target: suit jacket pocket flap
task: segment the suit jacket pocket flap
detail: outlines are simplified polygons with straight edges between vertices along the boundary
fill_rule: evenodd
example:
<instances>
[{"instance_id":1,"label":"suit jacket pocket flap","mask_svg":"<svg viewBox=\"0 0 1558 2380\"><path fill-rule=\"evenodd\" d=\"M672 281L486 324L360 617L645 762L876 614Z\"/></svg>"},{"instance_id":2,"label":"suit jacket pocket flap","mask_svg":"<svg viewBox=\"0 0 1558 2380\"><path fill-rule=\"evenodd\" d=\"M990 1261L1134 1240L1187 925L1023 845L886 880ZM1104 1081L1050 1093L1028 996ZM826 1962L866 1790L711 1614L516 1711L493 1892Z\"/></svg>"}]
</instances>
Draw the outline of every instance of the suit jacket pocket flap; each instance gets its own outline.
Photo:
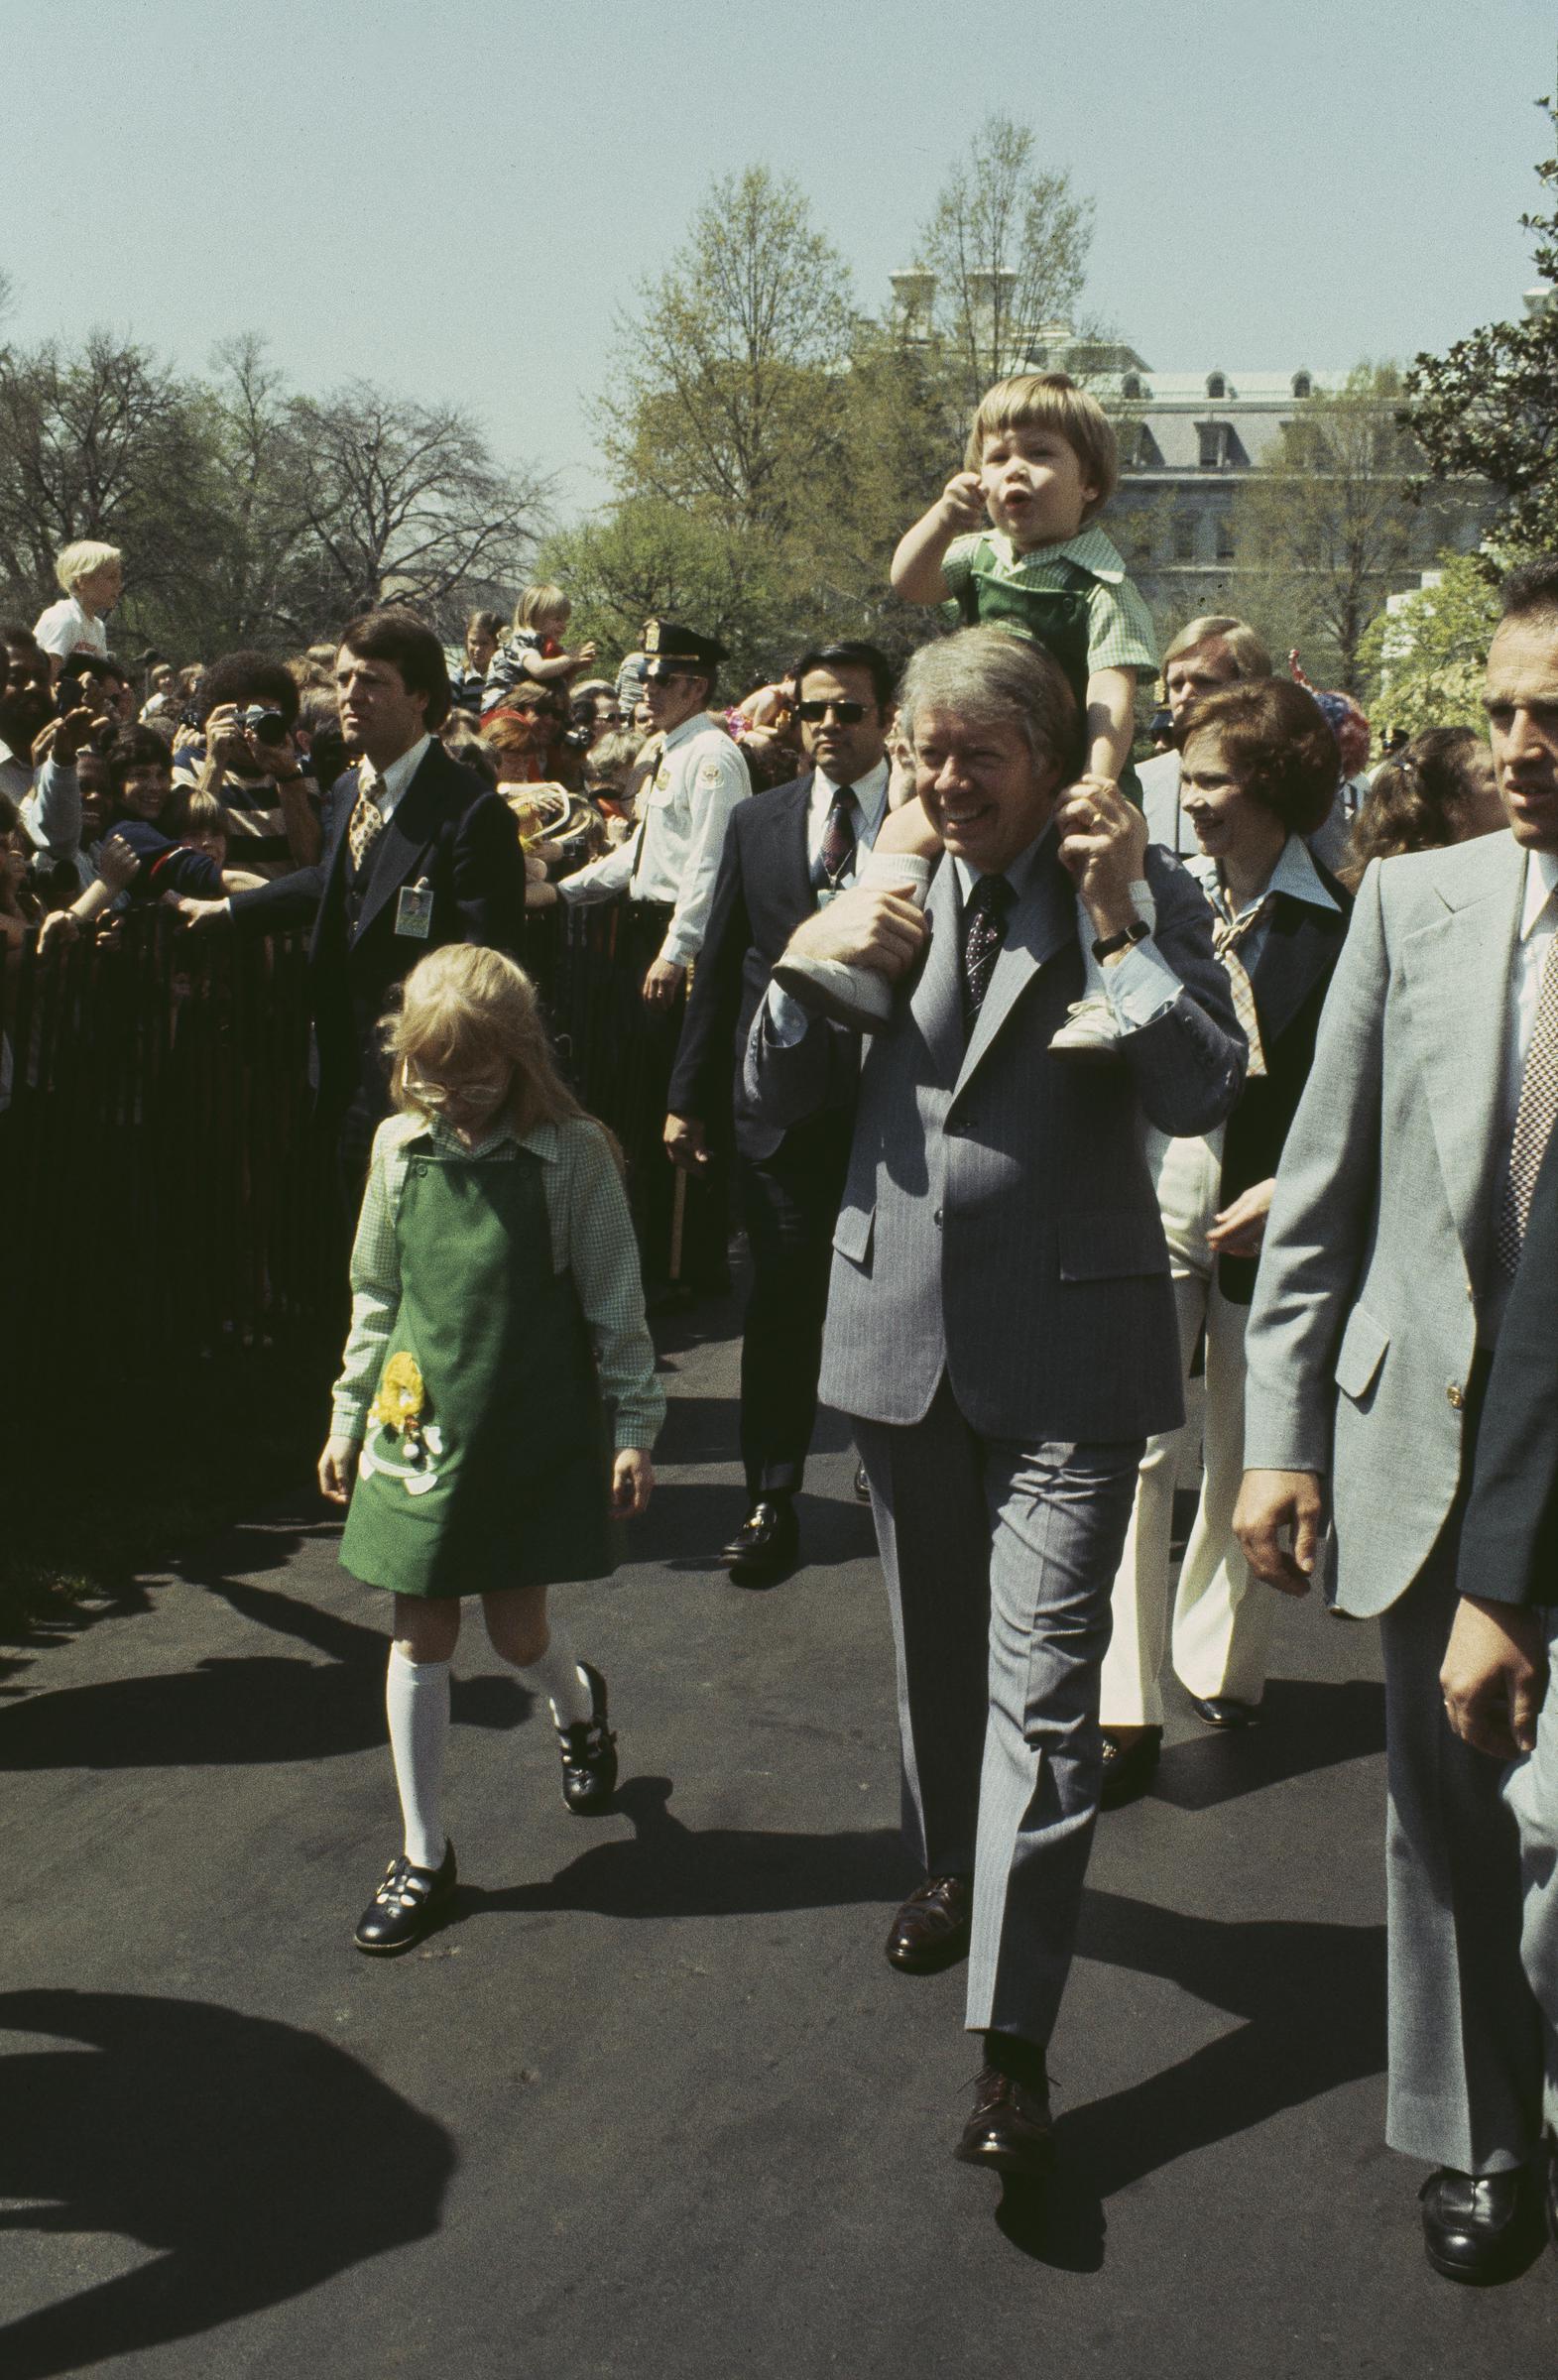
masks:
<instances>
[{"instance_id":1,"label":"suit jacket pocket flap","mask_svg":"<svg viewBox=\"0 0 1558 2380\"><path fill-rule=\"evenodd\" d=\"M1370 1390L1389 1345L1389 1334L1362 1304L1355 1307L1344 1331L1334 1374L1337 1385L1353 1400L1361 1400Z\"/></svg>"},{"instance_id":2,"label":"suit jacket pocket flap","mask_svg":"<svg viewBox=\"0 0 1558 2380\"><path fill-rule=\"evenodd\" d=\"M1170 1265L1162 1231L1155 1218L1133 1215L1088 1215L1061 1218L1057 1227L1060 1277L1064 1280L1079 1281L1138 1275L1166 1274Z\"/></svg>"},{"instance_id":3,"label":"suit jacket pocket flap","mask_svg":"<svg viewBox=\"0 0 1558 2380\"><path fill-rule=\"evenodd\" d=\"M869 1254L873 1236L876 1210L874 1205L868 1209L844 1207L838 1215L832 1243L834 1250L856 1263L865 1263Z\"/></svg>"}]
</instances>

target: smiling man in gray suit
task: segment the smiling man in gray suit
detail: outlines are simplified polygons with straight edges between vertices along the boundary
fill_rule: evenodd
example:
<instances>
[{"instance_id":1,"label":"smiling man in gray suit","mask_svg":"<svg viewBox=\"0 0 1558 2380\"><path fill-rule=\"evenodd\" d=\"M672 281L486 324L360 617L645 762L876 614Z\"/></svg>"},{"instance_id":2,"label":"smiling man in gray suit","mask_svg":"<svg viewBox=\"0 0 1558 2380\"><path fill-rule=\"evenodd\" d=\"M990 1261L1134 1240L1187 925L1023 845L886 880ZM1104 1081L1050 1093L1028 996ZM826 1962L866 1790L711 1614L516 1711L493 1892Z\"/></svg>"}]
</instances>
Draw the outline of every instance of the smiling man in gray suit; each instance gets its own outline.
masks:
<instances>
[{"instance_id":1,"label":"smiling man in gray suit","mask_svg":"<svg viewBox=\"0 0 1558 2380\"><path fill-rule=\"evenodd\" d=\"M1485 701L1510 833L1388 860L1366 875L1323 1017L1312 1070L1279 1169L1250 1326L1246 1480L1235 1523L1253 1568L1276 1587L1302 1594L1311 1577L1327 1485L1336 1529L1336 1602L1354 1616L1381 1614L1387 1709L1390 2071L1386 2138L1436 2168L1421 2192L1426 2250L1434 2269L1459 2280L1495 2280L1524 2254L1536 2209L1542 2075L1537 2005L1521 1970L1519 1844L1493 1765L1450 1730L1438 1680L1455 1606L1456 1554L1484 1384L1510 1295L1533 1185L1558 1096L1558 561L1514 572L1489 657Z\"/></svg>"},{"instance_id":2,"label":"smiling man in gray suit","mask_svg":"<svg viewBox=\"0 0 1558 2380\"><path fill-rule=\"evenodd\" d=\"M1064 793L1079 738L1064 676L1042 651L997 628L976 628L920 650L899 697L920 795L945 844L923 915L893 892L856 887L799 927L789 947L898 977L892 1020L868 1044L832 1268L820 1393L851 1417L869 1476L897 1641L906 1835L928 1877L897 1917L887 1954L901 1968L944 1964L970 1947L967 2026L984 2034L986 2062L957 2151L966 2161L1038 2178L1052 2156L1044 2056L1071 1958L1102 1776L1097 1703L1111 1597L1144 1438L1181 1417L1180 1366L1167 1252L1141 1145L1142 1117L1173 1134L1207 1131L1230 1110L1247 1056L1199 889L1166 854L1146 851L1144 822L1111 783L1087 777ZM832 1026L771 987L748 1044L748 1093L784 1127L823 1107L850 1052ZM1048 1045L1083 984L1078 894L1120 1027L1117 1056L1071 1065ZM1143 875L1157 915L1151 933L1138 911Z\"/></svg>"}]
</instances>

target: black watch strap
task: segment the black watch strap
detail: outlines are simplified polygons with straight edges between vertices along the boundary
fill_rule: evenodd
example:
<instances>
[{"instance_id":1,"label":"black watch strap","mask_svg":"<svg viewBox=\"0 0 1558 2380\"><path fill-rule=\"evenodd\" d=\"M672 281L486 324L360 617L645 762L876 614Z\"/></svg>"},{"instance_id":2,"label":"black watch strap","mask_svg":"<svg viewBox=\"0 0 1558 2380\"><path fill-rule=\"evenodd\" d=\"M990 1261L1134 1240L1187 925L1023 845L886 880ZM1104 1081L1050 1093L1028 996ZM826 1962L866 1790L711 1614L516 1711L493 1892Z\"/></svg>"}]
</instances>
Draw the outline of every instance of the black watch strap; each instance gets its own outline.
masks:
<instances>
[{"instance_id":1,"label":"black watch strap","mask_svg":"<svg viewBox=\"0 0 1558 2380\"><path fill-rule=\"evenodd\" d=\"M1130 948L1148 937L1151 929L1147 921L1138 916L1129 928L1108 938L1095 940L1092 944L1092 954L1099 963Z\"/></svg>"}]
</instances>

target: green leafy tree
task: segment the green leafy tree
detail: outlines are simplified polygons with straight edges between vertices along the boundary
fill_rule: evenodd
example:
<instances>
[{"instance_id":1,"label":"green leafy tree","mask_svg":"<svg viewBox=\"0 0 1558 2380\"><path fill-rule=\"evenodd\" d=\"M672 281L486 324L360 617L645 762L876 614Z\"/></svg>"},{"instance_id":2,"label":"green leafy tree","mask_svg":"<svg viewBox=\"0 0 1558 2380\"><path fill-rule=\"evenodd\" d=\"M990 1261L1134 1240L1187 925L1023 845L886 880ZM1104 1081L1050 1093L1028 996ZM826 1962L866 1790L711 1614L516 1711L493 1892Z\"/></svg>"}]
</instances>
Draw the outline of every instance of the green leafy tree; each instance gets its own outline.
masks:
<instances>
[{"instance_id":1,"label":"green leafy tree","mask_svg":"<svg viewBox=\"0 0 1558 2380\"><path fill-rule=\"evenodd\" d=\"M1443 554L1434 583L1401 597L1372 624L1364 639L1361 655L1374 713L1380 724L1400 725L1413 735L1429 727L1484 724L1482 697L1487 654L1498 616L1498 601L1481 554Z\"/></svg>"},{"instance_id":2,"label":"green leafy tree","mask_svg":"<svg viewBox=\"0 0 1558 2380\"><path fill-rule=\"evenodd\" d=\"M990 116L944 184L919 238L919 263L938 278L931 315L956 363L958 403L966 414L993 382L1025 364L1026 347L1042 323L1074 316L1081 297L1093 228L1093 201L1075 194L1069 174L1038 168L1033 130L1002 115Z\"/></svg>"},{"instance_id":3,"label":"green leafy tree","mask_svg":"<svg viewBox=\"0 0 1558 2380\"><path fill-rule=\"evenodd\" d=\"M836 249L813 225L799 185L758 166L715 182L665 274L642 289L637 312L620 323L612 395L598 406L607 451L624 492L702 510L729 527L774 536L786 534L810 475L824 465L836 435L853 325L850 276Z\"/></svg>"},{"instance_id":4,"label":"green leafy tree","mask_svg":"<svg viewBox=\"0 0 1558 2380\"><path fill-rule=\"evenodd\" d=\"M1535 235L1535 264L1544 286L1522 322L1490 324L1453 345L1441 358L1419 353L1405 383L1405 417L1437 484L1478 474L1498 491L1498 511L1493 533L1502 553L1558 551L1558 160L1557 155L1536 168L1543 191L1540 210L1521 217L1522 226ZM1558 133L1558 105L1546 98L1538 103Z\"/></svg>"}]
</instances>

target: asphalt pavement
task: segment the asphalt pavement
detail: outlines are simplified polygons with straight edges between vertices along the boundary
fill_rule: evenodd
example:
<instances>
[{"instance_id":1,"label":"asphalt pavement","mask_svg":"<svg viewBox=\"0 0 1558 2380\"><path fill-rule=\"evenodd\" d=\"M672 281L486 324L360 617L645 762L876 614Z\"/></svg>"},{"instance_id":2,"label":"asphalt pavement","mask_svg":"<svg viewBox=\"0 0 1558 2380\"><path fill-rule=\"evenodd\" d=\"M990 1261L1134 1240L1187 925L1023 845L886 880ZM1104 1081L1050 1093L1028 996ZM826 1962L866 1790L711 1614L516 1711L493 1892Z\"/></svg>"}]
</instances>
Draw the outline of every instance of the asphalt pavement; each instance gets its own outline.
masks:
<instances>
[{"instance_id":1,"label":"asphalt pavement","mask_svg":"<svg viewBox=\"0 0 1558 2380\"><path fill-rule=\"evenodd\" d=\"M617 1579L567 1594L575 1640L609 1674L625 1777L615 1814L587 1822L563 1811L549 1724L470 1623L457 1663L447 1808L463 1876L452 1923L409 1959L373 1964L351 1950L351 1929L397 1840L382 1714L384 1603L338 1572L332 1529L303 1497L0 1665L6 1910L0 1933L0 2374L352 2380L380 2375L712 2380L845 2373L867 2380L994 2374L1486 2380L1558 2362L1558 2262L1549 2252L1507 2287L1475 2293L1434 2278L1421 2255L1415 2168L1383 2148L1382 1705L1376 1631L1284 1605L1264 1726L1240 1739L1210 1735L1176 1696L1156 1792L1100 1824L1079 1955L1052 2054L1061 2168L1044 2206L951 2161L979 2054L961 2028L963 1974L902 1977L881 1956L889 1916L904 1888L887 1613L843 1425L825 1416L802 1509L807 1567L768 1593L737 1590L710 1553L740 1515L732 1339L676 1340L659 1490Z\"/></svg>"}]
</instances>

